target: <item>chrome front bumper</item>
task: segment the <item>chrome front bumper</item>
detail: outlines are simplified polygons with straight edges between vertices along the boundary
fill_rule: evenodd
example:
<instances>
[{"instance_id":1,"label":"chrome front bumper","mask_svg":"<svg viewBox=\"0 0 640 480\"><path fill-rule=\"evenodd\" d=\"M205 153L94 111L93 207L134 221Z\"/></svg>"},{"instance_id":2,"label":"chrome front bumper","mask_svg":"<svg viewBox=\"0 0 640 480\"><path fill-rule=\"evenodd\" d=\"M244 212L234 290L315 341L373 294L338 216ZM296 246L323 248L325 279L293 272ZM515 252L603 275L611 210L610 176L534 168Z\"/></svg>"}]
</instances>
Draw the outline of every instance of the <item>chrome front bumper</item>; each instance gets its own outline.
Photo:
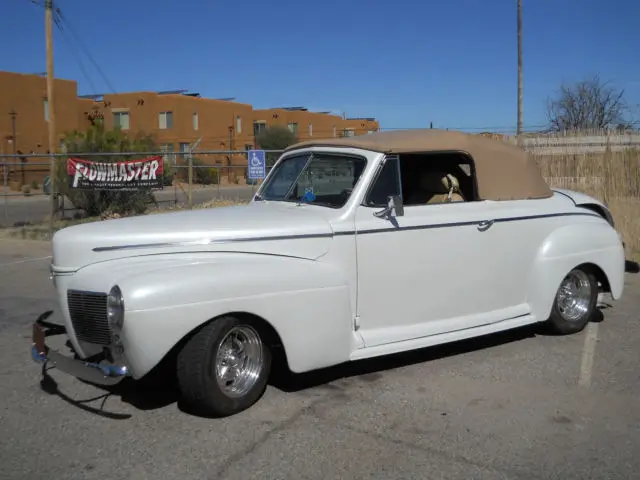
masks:
<instances>
[{"instance_id":1,"label":"chrome front bumper","mask_svg":"<svg viewBox=\"0 0 640 480\"><path fill-rule=\"evenodd\" d=\"M32 327L32 339L31 354L34 362L46 365L51 364L61 371L80 379L94 384L107 386L116 384L129 375L127 366L114 364L104 360L94 362L70 357L50 349L46 344L45 338L49 336L67 334L65 326L45 321L51 315L52 311L47 311L38 317Z\"/></svg>"}]
</instances>

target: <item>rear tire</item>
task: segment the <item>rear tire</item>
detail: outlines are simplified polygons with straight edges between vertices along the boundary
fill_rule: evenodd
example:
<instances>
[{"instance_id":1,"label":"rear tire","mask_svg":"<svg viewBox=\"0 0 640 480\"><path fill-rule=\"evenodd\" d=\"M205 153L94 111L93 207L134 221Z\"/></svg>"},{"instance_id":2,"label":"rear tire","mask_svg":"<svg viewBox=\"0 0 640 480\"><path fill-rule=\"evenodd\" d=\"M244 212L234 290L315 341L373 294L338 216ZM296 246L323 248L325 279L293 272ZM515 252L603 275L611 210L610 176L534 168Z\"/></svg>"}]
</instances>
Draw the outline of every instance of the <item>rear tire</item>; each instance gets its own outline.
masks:
<instances>
[{"instance_id":1,"label":"rear tire","mask_svg":"<svg viewBox=\"0 0 640 480\"><path fill-rule=\"evenodd\" d=\"M554 298L551 314L547 322L551 330L559 334L571 334L581 332L593 318L596 311L599 289L597 278L587 267L577 267L570 271L563 279Z\"/></svg>"},{"instance_id":2,"label":"rear tire","mask_svg":"<svg viewBox=\"0 0 640 480\"><path fill-rule=\"evenodd\" d=\"M230 316L226 316L208 323L193 335L178 354L177 369L178 383L182 398L186 404L198 414L220 417L236 414L246 409L259 400L265 391L271 367L272 356L261 329L255 323Z\"/></svg>"}]
</instances>

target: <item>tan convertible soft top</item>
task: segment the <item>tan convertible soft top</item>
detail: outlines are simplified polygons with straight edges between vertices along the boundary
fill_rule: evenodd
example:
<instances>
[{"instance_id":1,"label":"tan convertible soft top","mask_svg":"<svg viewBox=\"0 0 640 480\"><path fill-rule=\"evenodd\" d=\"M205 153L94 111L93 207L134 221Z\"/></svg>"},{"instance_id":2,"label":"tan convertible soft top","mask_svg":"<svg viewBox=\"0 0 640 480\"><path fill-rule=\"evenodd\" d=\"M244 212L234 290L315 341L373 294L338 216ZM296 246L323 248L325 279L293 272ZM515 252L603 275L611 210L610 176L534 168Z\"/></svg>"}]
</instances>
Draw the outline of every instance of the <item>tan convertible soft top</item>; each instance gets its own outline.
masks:
<instances>
[{"instance_id":1,"label":"tan convertible soft top","mask_svg":"<svg viewBox=\"0 0 640 480\"><path fill-rule=\"evenodd\" d=\"M461 132L432 129L388 131L350 137L317 139L305 141L289 146L285 151L309 147L351 147L388 154L454 152L462 152L470 155L475 165L479 198L486 200L510 200L547 198L552 196L552 192L542 176L534 160L523 150L515 145L478 135L469 134Z\"/></svg>"}]
</instances>

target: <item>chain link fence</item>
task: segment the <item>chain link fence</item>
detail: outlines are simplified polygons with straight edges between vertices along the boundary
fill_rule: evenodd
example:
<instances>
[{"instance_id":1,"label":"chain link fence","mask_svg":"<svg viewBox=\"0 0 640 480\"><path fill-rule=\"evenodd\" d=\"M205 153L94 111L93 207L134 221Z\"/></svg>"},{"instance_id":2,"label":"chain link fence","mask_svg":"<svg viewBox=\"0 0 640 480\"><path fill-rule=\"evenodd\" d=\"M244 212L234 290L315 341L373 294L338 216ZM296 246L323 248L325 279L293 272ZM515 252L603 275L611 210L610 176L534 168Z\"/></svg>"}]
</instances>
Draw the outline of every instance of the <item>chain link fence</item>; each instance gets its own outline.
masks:
<instances>
[{"instance_id":1,"label":"chain link fence","mask_svg":"<svg viewBox=\"0 0 640 480\"><path fill-rule=\"evenodd\" d=\"M4 154L0 159L0 171L2 182L0 194L0 227L15 227L46 222L51 218L52 211L55 219L80 217L86 214L83 202L77 199L82 195L92 191L69 188L67 160L73 158L105 163L120 162L152 157L161 157L163 166L161 188L146 188L116 192L101 192L101 196L112 198L116 194L126 201L126 197L134 198L142 193L153 195L153 201L149 208L160 209L178 206L191 207L215 200L250 201L262 180L248 178L248 151L211 151L179 152L159 151L155 152L85 152L58 154L53 155L55 166L55 182L51 181L51 155L45 154L15 155ZM282 150L265 150L267 174L280 155ZM56 194L51 197L52 185Z\"/></svg>"}]
</instances>

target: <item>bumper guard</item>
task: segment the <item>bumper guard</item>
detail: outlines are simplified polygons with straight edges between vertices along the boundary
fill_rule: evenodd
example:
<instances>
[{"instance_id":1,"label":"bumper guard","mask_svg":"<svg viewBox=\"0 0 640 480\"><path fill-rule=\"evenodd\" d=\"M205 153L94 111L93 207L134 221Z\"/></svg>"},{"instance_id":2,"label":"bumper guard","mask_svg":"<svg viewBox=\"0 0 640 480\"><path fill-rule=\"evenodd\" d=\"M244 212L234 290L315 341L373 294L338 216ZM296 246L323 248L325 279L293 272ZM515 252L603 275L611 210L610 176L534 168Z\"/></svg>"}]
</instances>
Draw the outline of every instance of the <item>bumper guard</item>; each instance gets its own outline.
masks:
<instances>
[{"instance_id":1,"label":"bumper guard","mask_svg":"<svg viewBox=\"0 0 640 480\"><path fill-rule=\"evenodd\" d=\"M53 364L58 370L94 384L108 386L117 384L129 374L126 366L112 364L104 361L100 362L91 362L67 356L49 348L45 342L45 337L56 335L67 334L65 326L45 321L51 315L52 311L47 311L39 316L32 326L32 341L31 354L34 361L45 366L49 363Z\"/></svg>"}]
</instances>

